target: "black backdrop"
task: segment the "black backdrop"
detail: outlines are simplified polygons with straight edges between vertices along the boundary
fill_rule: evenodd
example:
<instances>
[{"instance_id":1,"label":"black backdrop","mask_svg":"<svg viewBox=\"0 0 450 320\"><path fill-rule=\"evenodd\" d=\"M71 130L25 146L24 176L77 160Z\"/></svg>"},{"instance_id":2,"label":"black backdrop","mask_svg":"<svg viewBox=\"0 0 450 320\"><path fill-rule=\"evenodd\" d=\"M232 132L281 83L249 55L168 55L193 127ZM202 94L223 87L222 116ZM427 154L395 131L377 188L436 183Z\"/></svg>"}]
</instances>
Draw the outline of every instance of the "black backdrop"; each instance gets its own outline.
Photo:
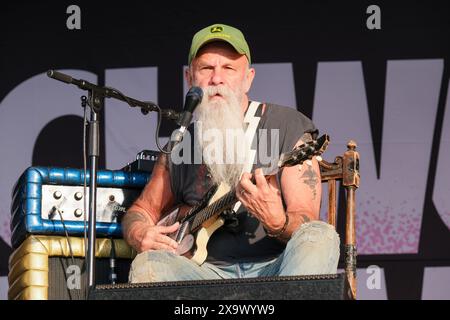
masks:
<instances>
[{"instance_id":1,"label":"black backdrop","mask_svg":"<svg viewBox=\"0 0 450 320\"><path fill-rule=\"evenodd\" d=\"M15 87L30 76L44 72L49 69L83 69L97 74L100 84L104 83L104 69L146 66L150 63L158 67L158 102L162 107L181 108L183 101L183 81L178 75L180 68L187 63L187 55L192 34L201 27L218 22L233 25L243 30L252 50L252 58L254 63L293 62L296 96L302 96L302 112L311 117L314 95L317 61L362 61L368 100L371 130L373 138L377 170L380 166L386 64L388 59L418 59L435 58L444 59L444 70L431 158L436 160L449 81L450 45L450 11L444 2L417 1L399 2L365 2L327 1L274 3L234 4L228 1L194 2L170 2L163 6L154 2L71 2L60 1L52 3L1 3L0 17L0 101ZM436 169L435 160L431 160L418 254L358 256L358 268L376 264L384 268L389 299L420 299L424 266L450 266L449 231L439 218L430 197ZM41 145L33 155L33 165L58 165L82 167L82 158L75 147L69 165L66 157L51 158L44 145L54 137L49 130L43 132L36 143ZM71 4L80 5L82 12L82 30L71 31L66 28L66 8ZM382 11L382 30L368 30L366 26L366 7L371 4L378 4ZM11 250L3 241L0 245L0 276L7 276L6 258ZM161 136L167 136L175 128L167 123L162 129ZM65 123L79 129L76 119L67 118ZM105 168L104 156L100 156L100 167ZM338 223L342 229L341 218Z\"/></svg>"}]
</instances>

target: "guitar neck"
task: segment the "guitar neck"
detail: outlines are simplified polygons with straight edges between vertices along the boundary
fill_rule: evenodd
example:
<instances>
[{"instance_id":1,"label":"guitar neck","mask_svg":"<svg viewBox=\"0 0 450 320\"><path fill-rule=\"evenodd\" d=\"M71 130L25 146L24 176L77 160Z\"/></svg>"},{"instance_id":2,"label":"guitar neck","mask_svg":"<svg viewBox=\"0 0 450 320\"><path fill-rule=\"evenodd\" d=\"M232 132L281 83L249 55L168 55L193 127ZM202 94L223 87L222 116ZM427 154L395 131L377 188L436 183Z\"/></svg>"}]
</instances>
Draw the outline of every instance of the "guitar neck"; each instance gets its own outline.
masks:
<instances>
[{"instance_id":1,"label":"guitar neck","mask_svg":"<svg viewBox=\"0 0 450 320\"><path fill-rule=\"evenodd\" d=\"M219 214L232 205L238 201L236 196L234 187L232 189L210 205L196 213L196 214L192 216L193 221L191 225L191 232L195 231L206 221L215 215Z\"/></svg>"},{"instance_id":2,"label":"guitar neck","mask_svg":"<svg viewBox=\"0 0 450 320\"><path fill-rule=\"evenodd\" d=\"M329 142L329 136L325 133L317 140L312 140L303 144L291 151L281 155L278 161L274 161L266 168L262 168L264 176L268 176L276 174L278 170L286 166L291 166L301 164L305 161L312 158L312 157L321 155L327 147ZM196 231L203 223L214 216L219 214L230 207L239 200L238 199L235 194L235 190L233 187L231 190L213 203L205 208L195 213L186 220L193 220L190 228L192 232ZM252 180L255 184L254 174Z\"/></svg>"}]
</instances>

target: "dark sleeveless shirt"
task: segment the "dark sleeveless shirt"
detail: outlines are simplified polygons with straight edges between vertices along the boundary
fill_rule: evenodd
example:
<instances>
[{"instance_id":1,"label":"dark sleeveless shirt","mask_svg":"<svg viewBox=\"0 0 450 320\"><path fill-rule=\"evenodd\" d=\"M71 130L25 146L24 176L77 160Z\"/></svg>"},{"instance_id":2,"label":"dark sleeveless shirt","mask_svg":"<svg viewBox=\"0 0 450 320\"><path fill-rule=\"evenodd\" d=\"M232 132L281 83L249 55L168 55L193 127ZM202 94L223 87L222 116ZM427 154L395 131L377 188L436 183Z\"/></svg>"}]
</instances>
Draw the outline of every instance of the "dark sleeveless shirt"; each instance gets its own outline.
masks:
<instances>
[{"instance_id":1,"label":"dark sleeveless shirt","mask_svg":"<svg viewBox=\"0 0 450 320\"><path fill-rule=\"evenodd\" d=\"M277 256L285 249L285 244L276 239L267 236L261 223L247 212L242 204L237 215L238 225L235 220L230 226L225 225L214 232L208 243L208 257L206 261L220 265L227 265L238 262L252 262L268 260ZM291 108L268 103L262 115L262 103L254 116L261 116L252 146L257 147L256 162L253 166L253 171L262 165L259 158L260 144L265 134L268 148L265 154L269 156L272 143L270 129L278 129L279 146L274 157L278 158L281 153L291 151L299 139L307 132L312 134L314 140L317 136L318 132L311 120L300 112ZM171 188L177 203L185 203L191 205L198 204L212 185L206 165L202 164L190 164L182 163L177 165L170 161ZM190 150L194 150L194 127L192 123L189 129L192 146ZM268 129L266 131L259 129Z\"/></svg>"}]
</instances>

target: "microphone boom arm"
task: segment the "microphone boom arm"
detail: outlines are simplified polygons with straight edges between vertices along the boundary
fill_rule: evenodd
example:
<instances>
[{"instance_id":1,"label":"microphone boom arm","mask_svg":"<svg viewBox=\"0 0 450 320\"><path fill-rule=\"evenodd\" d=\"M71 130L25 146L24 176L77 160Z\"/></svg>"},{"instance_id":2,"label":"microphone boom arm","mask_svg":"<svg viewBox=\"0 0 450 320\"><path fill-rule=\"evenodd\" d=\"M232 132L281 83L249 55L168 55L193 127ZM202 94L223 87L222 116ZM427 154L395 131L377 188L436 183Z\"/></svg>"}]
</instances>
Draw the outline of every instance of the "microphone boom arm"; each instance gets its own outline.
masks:
<instances>
[{"instance_id":1,"label":"microphone boom arm","mask_svg":"<svg viewBox=\"0 0 450 320\"><path fill-rule=\"evenodd\" d=\"M126 96L116 89L108 87L99 86L82 79L76 79L66 74L54 70L50 70L46 72L50 78L70 84L74 84L83 90L96 91L96 99L93 100L94 108L98 110L101 104L100 101L96 101L99 97L112 98L129 103L129 107L140 107L143 114L147 114L150 112L160 112L162 117L168 119L178 122L182 114L171 109L162 109L155 103L151 101L142 101Z\"/></svg>"}]
</instances>

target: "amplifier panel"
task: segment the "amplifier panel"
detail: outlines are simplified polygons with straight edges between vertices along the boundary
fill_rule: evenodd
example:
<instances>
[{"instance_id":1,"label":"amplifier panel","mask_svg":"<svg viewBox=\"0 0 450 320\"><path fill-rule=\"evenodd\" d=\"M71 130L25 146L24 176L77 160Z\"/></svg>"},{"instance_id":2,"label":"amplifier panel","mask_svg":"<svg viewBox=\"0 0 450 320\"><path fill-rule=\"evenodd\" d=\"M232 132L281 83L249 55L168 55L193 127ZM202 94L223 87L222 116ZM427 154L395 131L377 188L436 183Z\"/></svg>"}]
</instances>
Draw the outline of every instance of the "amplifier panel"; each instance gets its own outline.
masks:
<instances>
[{"instance_id":1,"label":"amplifier panel","mask_svg":"<svg viewBox=\"0 0 450 320\"><path fill-rule=\"evenodd\" d=\"M86 195L84 195L84 188L77 186L47 185L42 185L42 202L41 219L61 220L61 216L63 221L75 221L84 222L89 220L89 215L84 216L84 198L86 198L86 207L89 207L89 187L86 191ZM131 206L133 202L140 194L140 189L109 188L97 187L97 201L96 222L116 223L120 222L127 209Z\"/></svg>"},{"instance_id":2,"label":"amplifier panel","mask_svg":"<svg viewBox=\"0 0 450 320\"><path fill-rule=\"evenodd\" d=\"M84 234L83 197L84 171L80 169L44 167L29 167L21 176L13 188L11 212L11 229L12 233L11 242L15 249L25 238L29 234L64 235L66 230L69 235L80 235ZM150 172L131 172L107 170L98 170L97 175L98 196L97 215L99 220L96 224L96 231L97 235L106 237L110 236L121 237L122 233L120 222L121 217L141 191L150 177ZM58 210L62 211L64 223L62 223ZM89 187L89 171L86 176L87 183Z\"/></svg>"}]
</instances>

